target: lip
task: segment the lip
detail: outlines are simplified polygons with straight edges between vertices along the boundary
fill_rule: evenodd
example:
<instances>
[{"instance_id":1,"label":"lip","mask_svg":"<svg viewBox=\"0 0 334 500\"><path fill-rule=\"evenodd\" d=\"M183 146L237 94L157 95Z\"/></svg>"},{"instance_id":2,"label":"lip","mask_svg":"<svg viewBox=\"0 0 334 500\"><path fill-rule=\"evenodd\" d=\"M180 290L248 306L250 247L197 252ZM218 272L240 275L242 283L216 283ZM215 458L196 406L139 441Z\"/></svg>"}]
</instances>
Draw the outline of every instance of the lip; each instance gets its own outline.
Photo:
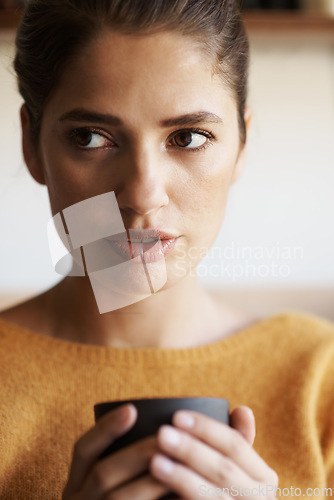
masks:
<instances>
[{"instance_id":1,"label":"lip","mask_svg":"<svg viewBox=\"0 0 334 500\"><path fill-rule=\"evenodd\" d=\"M124 241L124 239L128 239L129 241L133 239L143 239L141 240L153 238L163 240L167 240L176 239L178 236L174 234L166 232L156 228L140 229L135 229L129 228L125 232L111 236L113 237L106 238L111 241ZM126 236L127 233L127 238Z\"/></svg>"},{"instance_id":2,"label":"lip","mask_svg":"<svg viewBox=\"0 0 334 500\"><path fill-rule=\"evenodd\" d=\"M178 238L179 237L156 228L140 229L133 229L129 228L124 232L105 239L111 244L114 251L126 260L131 260L131 262L148 263L159 261L172 251Z\"/></svg>"}]
</instances>

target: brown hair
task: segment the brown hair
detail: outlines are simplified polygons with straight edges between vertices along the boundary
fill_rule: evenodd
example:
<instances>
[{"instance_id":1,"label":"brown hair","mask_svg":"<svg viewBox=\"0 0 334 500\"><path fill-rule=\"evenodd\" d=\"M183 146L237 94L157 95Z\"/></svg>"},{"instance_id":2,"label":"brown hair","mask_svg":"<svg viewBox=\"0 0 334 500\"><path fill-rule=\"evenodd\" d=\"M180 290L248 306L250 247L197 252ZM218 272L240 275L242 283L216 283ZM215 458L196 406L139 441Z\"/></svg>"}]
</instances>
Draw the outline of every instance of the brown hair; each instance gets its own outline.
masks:
<instances>
[{"instance_id":1,"label":"brown hair","mask_svg":"<svg viewBox=\"0 0 334 500\"><path fill-rule=\"evenodd\" d=\"M32 124L32 138L38 139L44 104L51 95L68 63L86 45L96 38L107 28L127 34L140 33L144 34L162 31L172 31L195 37L211 55L215 56L216 62L215 70L220 73L231 89L238 104L240 136L242 142L246 142L246 131L244 119L244 112L247 94L249 51L248 41L240 14L238 0L28 0L16 35L16 56L14 62L14 67L17 74L19 90L26 104Z\"/></svg>"}]
</instances>

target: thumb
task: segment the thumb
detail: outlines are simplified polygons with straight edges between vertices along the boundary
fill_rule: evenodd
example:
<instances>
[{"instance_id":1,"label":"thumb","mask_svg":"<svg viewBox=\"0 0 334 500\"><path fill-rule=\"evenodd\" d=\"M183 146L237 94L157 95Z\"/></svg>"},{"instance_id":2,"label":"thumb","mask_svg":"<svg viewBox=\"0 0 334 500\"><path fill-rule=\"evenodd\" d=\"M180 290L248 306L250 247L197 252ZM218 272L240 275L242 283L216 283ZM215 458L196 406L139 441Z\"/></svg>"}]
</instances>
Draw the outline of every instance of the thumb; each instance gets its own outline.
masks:
<instances>
[{"instance_id":1,"label":"thumb","mask_svg":"<svg viewBox=\"0 0 334 500\"><path fill-rule=\"evenodd\" d=\"M250 445L253 445L256 433L255 423L255 419L254 415L252 411L249 407L244 406L240 406L235 408L230 415L230 426L239 431Z\"/></svg>"}]
</instances>

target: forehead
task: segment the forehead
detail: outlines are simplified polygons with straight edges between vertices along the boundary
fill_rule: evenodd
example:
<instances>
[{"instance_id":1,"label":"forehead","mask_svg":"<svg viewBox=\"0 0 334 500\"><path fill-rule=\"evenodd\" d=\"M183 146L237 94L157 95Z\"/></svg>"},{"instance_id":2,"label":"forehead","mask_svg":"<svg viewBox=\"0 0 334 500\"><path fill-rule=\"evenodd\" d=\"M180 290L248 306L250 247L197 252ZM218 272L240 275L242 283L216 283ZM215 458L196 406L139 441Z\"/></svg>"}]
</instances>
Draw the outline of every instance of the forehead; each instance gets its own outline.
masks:
<instances>
[{"instance_id":1,"label":"forehead","mask_svg":"<svg viewBox=\"0 0 334 500\"><path fill-rule=\"evenodd\" d=\"M64 112L70 107L93 106L103 112L107 108L118 113L129 113L133 110L145 117L158 113L179 113L206 108L214 113L216 108L224 107L226 112L235 107L235 103L223 81L214 71L214 56L210 57L196 40L192 38L169 32L146 35L128 35L116 33L108 30L80 51L67 67L55 91L53 100L54 108Z\"/></svg>"}]
</instances>

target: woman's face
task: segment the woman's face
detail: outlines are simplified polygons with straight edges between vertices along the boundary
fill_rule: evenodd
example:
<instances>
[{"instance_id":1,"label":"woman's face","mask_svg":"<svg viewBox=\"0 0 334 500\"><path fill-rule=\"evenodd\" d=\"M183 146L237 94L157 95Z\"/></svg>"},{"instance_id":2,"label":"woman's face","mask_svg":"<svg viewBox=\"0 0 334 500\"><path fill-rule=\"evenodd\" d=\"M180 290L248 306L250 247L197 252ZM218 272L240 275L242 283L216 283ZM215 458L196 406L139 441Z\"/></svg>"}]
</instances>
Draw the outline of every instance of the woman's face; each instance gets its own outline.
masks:
<instances>
[{"instance_id":1,"label":"woman's face","mask_svg":"<svg viewBox=\"0 0 334 500\"><path fill-rule=\"evenodd\" d=\"M148 36L133 36L118 34L108 31L83 50L68 67L44 109L38 146L34 147L29 141L29 125L23 111L24 152L29 169L37 181L47 185L53 215L83 199L114 191L126 230L156 228L177 237L173 250L165 256L169 284L173 283L192 272L203 256L203 248L210 248L218 233L223 219L229 188L239 174L243 161L243 151L240 147L237 105L230 91L213 71L213 62L193 39L172 33L161 33Z\"/></svg>"}]
</instances>

